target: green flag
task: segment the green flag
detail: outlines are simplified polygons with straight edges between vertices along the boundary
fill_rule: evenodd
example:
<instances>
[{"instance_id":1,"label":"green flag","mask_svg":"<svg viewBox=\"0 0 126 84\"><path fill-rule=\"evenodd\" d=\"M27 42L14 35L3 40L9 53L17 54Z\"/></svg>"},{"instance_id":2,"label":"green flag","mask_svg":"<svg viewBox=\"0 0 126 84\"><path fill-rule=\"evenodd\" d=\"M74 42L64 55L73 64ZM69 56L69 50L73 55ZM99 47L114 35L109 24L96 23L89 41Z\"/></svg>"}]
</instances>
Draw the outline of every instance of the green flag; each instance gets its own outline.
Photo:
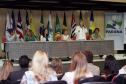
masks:
<instances>
[{"instance_id":1,"label":"green flag","mask_svg":"<svg viewBox=\"0 0 126 84\"><path fill-rule=\"evenodd\" d=\"M55 34L60 33L58 34L62 34L62 28L61 27L59 18L57 14L56 15L56 23L55 30Z\"/></svg>"}]
</instances>

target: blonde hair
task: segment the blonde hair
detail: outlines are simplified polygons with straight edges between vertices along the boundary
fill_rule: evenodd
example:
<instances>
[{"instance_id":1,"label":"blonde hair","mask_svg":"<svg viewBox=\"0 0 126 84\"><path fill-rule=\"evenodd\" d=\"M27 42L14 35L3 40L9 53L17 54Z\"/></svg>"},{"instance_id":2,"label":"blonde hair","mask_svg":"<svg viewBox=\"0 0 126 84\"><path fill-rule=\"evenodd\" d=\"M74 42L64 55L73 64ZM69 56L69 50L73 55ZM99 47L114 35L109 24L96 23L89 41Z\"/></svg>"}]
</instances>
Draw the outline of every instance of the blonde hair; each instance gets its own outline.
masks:
<instances>
[{"instance_id":1,"label":"blonde hair","mask_svg":"<svg viewBox=\"0 0 126 84\"><path fill-rule=\"evenodd\" d=\"M76 72L75 73L74 83L77 84L76 82L81 78L83 77L84 79L85 75L86 71L87 73L87 63L86 56L81 52L75 52L75 53L72 58L71 69L71 70Z\"/></svg>"},{"instance_id":2,"label":"blonde hair","mask_svg":"<svg viewBox=\"0 0 126 84\"><path fill-rule=\"evenodd\" d=\"M7 60L5 60L1 71L0 72L0 80L6 80L10 74L13 70L13 65L11 61Z\"/></svg>"},{"instance_id":3,"label":"blonde hair","mask_svg":"<svg viewBox=\"0 0 126 84\"><path fill-rule=\"evenodd\" d=\"M59 32L55 34L55 41L62 41L62 36Z\"/></svg>"},{"instance_id":4,"label":"blonde hair","mask_svg":"<svg viewBox=\"0 0 126 84\"><path fill-rule=\"evenodd\" d=\"M49 64L47 53L43 51L39 50L37 50L34 55L32 60L32 64L30 70L34 72L35 75L40 75L44 77L45 79L43 80L47 80L49 76L52 72L52 71L48 66L48 62Z\"/></svg>"},{"instance_id":5,"label":"blonde hair","mask_svg":"<svg viewBox=\"0 0 126 84\"><path fill-rule=\"evenodd\" d=\"M51 62L51 67L55 70L57 74L62 74L63 72L63 67L62 62L60 58L53 58Z\"/></svg>"}]
</instances>

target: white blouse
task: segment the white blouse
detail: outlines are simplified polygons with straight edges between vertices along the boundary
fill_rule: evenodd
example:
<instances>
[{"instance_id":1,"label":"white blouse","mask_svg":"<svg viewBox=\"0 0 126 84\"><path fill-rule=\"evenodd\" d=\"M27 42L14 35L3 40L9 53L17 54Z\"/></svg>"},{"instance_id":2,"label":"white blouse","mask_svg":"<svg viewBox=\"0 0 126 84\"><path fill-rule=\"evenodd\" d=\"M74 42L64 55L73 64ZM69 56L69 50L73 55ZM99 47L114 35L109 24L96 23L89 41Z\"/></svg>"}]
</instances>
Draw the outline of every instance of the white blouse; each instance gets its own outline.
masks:
<instances>
[{"instance_id":1,"label":"white blouse","mask_svg":"<svg viewBox=\"0 0 126 84\"><path fill-rule=\"evenodd\" d=\"M64 80L68 83L66 84L74 84L75 71L71 71L73 72L66 72L63 77L62 80ZM93 77L93 74L90 72L86 73L85 72L85 77L89 78L87 77Z\"/></svg>"},{"instance_id":2,"label":"white blouse","mask_svg":"<svg viewBox=\"0 0 126 84\"><path fill-rule=\"evenodd\" d=\"M65 41L69 40L69 35L62 35L62 39Z\"/></svg>"},{"instance_id":3,"label":"white blouse","mask_svg":"<svg viewBox=\"0 0 126 84\"><path fill-rule=\"evenodd\" d=\"M44 38L43 35L40 36L40 41L44 42L43 41L45 42L46 40L45 36Z\"/></svg>"},{"instance_id":4,"label":"white blouse","mask_svg":"<svg viewBox=\"0 0 126 84\"><path fill-rule=\"evenodd\" d=\"M37 84L41 83L46 82L46 81L42 81L42 82L37 81L36 77L35 79L35 74L31 71L26 71L22 79L20 84ZM55 81L58 80L55 72L54 74L50 75L48 80L47 81L51 81Z\"/></svg>"}]
</instances>

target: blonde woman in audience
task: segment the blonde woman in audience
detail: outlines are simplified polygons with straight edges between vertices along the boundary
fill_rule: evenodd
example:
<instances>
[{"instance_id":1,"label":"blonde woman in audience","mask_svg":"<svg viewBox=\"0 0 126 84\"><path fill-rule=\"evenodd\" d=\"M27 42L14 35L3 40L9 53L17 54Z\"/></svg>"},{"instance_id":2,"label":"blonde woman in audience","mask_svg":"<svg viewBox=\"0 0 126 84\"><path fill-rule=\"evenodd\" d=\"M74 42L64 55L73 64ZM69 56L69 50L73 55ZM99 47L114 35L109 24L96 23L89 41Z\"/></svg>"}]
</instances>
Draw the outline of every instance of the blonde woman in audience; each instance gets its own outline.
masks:
<instances>
[{"instance_id":1,"label":"blonde woman in audience","mask_svg":"<svg viewBox=\"0 0 126 84\"><path fill-rule=\"evenodd\" d=\"M8 77L13 70L13 65L11 61L7 60L5 60L2 68L0 72L0 81L3 80L7 80Z\"/></svg>"},{"instance_id":2,"label":"blonde woman in audience","mask_svg":"<svg viewBox=\"0 0 126 84\"><path fill-rule=\"evenodd\" d=\"M56 73L56 72L51 69L48 65L49 64L48 57L46 53L46 52L39 50L37 51L36 51L33 57L32 62L31 69L30 67L29 71L26 71L22 79L20 84L37 84L42 83L48 81L52 81L57 80Z\"/></svg>"},{"instance_id":3,"label":"blonde woman in audience","mask_svg":"<svg viewBox=\"0 0 126 84\"><path fill-rule=\"evenodd\" d=\"M78 81L82 78L94 77L93 76L93 74L91 72L87 71L87 63L86 56L81 52L76 52L73 56L71 62L72 60L71 65L71 71L70 72L66 72L62 79L63 80L67 81L68 84L78 84Z\"/></svg>"}]
</instances>

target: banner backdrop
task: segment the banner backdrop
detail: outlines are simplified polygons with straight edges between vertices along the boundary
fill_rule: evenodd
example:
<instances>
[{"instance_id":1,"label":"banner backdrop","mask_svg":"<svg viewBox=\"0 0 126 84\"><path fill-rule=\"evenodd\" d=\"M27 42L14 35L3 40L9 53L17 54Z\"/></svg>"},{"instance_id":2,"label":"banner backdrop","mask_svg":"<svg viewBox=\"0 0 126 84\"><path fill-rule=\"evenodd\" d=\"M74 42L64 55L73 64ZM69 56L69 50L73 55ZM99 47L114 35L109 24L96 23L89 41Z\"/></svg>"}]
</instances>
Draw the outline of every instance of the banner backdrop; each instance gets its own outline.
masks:
<instances>
[{"instance_id":1,"label":"banner backdrop","mask_svg":"<svg viewBox=\"0 0 126 84\"><path fill-rule=\"evenodd\" d=\"M124 31L124 23L123 25L124 20L123 17L124 17L122 13L105 13L105 40L114 40L114 50L124 50L124 36L123 33L124 35L123 29Z\"/></svg>"},{"instance_id":2,"label":"banner backdrop","mask_svg":"<svg viewBox=\"0 0 126 84\"><path fill-rule=\"evenodd\" d=\"M124 44L126 44L126 13L124 13Z\"/></svg>"}]
</instances>

